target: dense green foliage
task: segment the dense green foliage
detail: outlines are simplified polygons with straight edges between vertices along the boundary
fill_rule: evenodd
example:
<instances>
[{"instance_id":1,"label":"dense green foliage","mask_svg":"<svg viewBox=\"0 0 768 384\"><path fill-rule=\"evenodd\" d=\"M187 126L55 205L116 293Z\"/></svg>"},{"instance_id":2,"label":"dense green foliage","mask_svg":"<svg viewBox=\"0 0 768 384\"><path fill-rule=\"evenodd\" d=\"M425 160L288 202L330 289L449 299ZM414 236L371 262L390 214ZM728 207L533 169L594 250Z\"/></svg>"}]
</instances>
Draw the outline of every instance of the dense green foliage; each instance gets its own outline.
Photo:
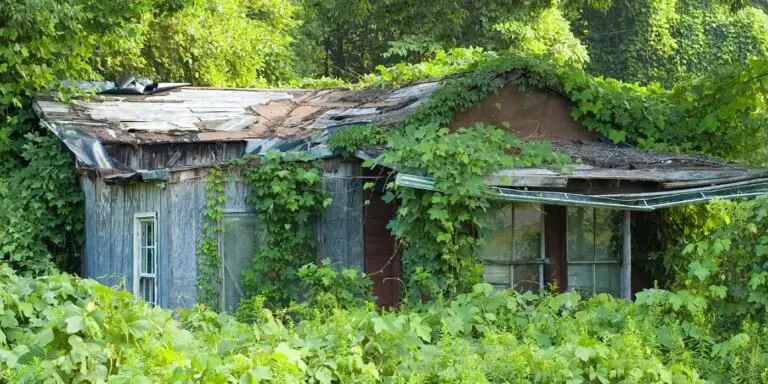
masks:
<instances>
[{"instance_id":1,"label":"dense green foliage","mask_svg":"<svg viewBox=\"0 0 768 384\"><path fill-rule=\"evenodd\" d=\"M243 87L262 87L288 81L295 77L294 66L295 58L290 47L292 40L290 33L299 23L295 18L296 8L288 2L279 0L197 0L185 2L183 7L164 12L155 8L138 16L134 20L100 42L98 54L89 59L89 64L101 74L114 79L126 72L137 74L164 81L190 82L200 86Z\"/></svg>"},{"instance_id":2,"label":"dense green foliage","mask_svg":"<svg viewBox=\"0 0 768 384\"><path fill-rule=\"evenodd\" d=\"M410 1L396 0L380 1L360 0L355 2L302 0L304 24L300 30L301 42L298 52L308 74L342 77L348 79L358 78L379 65L389 65L404 61L417 62L432 57L435 51L457 47L480 46L494 50L511 48L519 52L553 59L561 63L584 64L588 58L584 47L571 31L569 22L563 15L584 1L491 0L480 4L475 1L460 0L442 1ZM607 5L607 1L587 1L601 8Z\"/></svg>"},{"instance_id":3,"label":"dense green foliage","mask_svg":"<svg viewBox=\"0 0 768 384\"><path fill-rule=\"evenodd\" d=\"M203 224L201 230L201 235L197 245L196 252L198 268L197 275L197 290L198 302L205 303L214 308L220 308L221 266L221 258L219 248L219 237L222 231L223 207L226 201L223 184L227 181L225 171L218 167L212 167L207 171L206 196L206 207L203 213Z\"/></svg>"},{"instance_id":4,"label":"dense green foliage","mask_svg":"<svg viewBox=\"0 0 768 384\"><path fill-rule=\"evenodd\" d=\"M318 166L308 159L284 159L282 154L276 151L269 151L263 159L248 159L234 164L244 165L241 174L244 181L252 190L245 201L255 210L259 218L260 232L254 235L263 238L253 259L252 268L243 271L243 282L246 296L258 295L265 297L272 304L286 304L291 300L296 300L300 292L301 281L299 271L302 266L317 260L315 232L313 228L314 220L324 208L331 204L331 200L322 189L322 175ZM255 165L249 165L249 161L256 161Z\"/></svg>"},{"instance_id":5,"label":"dense green foliage","mask_svg":"<svg viewBox=\"0 0 768 384\"><path fill-rule=\"evenodd\" d=\"M656 85L642 86L624 83L613 79L595 78L583 73L568 77L563 82L566 92L576 104L572 114L588 128L606 136L615 142L625 141L645 147L663 147L704 153L759 164L766 163L765 148L766 100L765 96L767 68L765 61L754 61L747 64L717 71L710 76L696 78L690 81L678 83L674 88L667 90Z\"/></svg>"},{"instance_id":6,"label":"dense green foliage","mask_svg":"<svg viewBox=\"0 0 768 384\"><path fill-rule=\"evenodd\" d=\"M697 383L764 382L768 377L765 345L768 329L760 322L746 322L726 333L712 330L711 319L727 315L738 321L738 316L711 311L706 298L691 292L645 291L631 304L601 294L585 301L575 293L540 297L493 291L489 285L480 285L450 301L415 306L395 313L376 311L371 304L344 309L331 305L319 311L315 306L299 305L273 313L254 299L245 318L253 323L239 323L234 318L199 307L180 312L180 320L174 320L169 312L137 302L130 294L66 275L56 275L35 279L19 277L6 267L0 268L0 377L13 383L144 383L163 382L186 383L307 383L387 382L392 383Z\"/></svg>"},{"instance_id":7,"label":"dense green foliage","mask_svg":"<svg viewBox=\"0 0 768 384\"><path fill-rule=\"evenodd\" d=\"M36 274L47 272L56 267L72 271L80 268L70 256L78 251L81 245L83 227L80 201L82 193L73 181L75 172L69 154L61 150L58 139L33 133L29 133L24 136L25 142L19 153L23 163L23 167L10 173L7 178L0 177L0 215L0 254L3 260L16 270L32 272Z\"/></svg>"},{"instance_id":8,"label":"dense green foliage","mask_svg":"<svg viewBox=\"0 0 768 384\"><path fill-rule=\"evenodd\" d=\"M768 240L766 222L768 215L768 199L761 197L754 200L738 202L734 201L719 201L705 206L689 207L666 213L681 220L668 226L667 230L672 230L674 235L683 236L687 241L682 244L668 244L661 263L667 268L671 282L670 287L679 290L690 290L717 300L711 305L718 314L732 314L734 317L722 316L715 325L719 330L726 330L738 326L738 321L745 318L755 321L763 318L768 300L768 291L766 266L768 262Z\"/></svg>"},{"instance_id":9,"label":"dense green foliage","mask_svg":"<svg viewBox=\"0 0 768 384\"><path fill-rule=\"evenodd\" d=\"M647 0L634 2L521 0L457 1L171 0L7 0L0 7L0 268L0 379L16 383L108 382L113 383L386 382L390 383L627 382L768 382L768 281L768 199L669 211L665 252L658 255L676 292L653 290L640 293L632 304L601 295L585 301L574 294L541 297L494 291L481 283L480 234L489 219L490 198L482 177L504 167L540 165L564 166L564 159L542 143L520 141L499 127L478 126L447 130L454 115L477 104L503 84L493 80L504 74L522 88L551 88L574 101L573 115L588 128L613 140L641 146L703 152L765 165L766 16L741 0L713 2ZM337 79L297 80L304 75L326 75L361 81L355 87L387 86L460 73L466 76L449 80L415 113L390 131L375 127L349 127L331 138L331 148L348 153L364 145L387 145L381 161L436 178L436 192L392 187L400 207L391 228L402 247L405 307L396 312L375 309L369 301L370 281L354 270L338 271L317 260L311 221L330 201L321 189L321 171L311 160L287 161L274 152L263 159L247 159L209 170L205 222L198 248L200 300L218 309L223 186L231 169L254 188L247 201L259 215L263 239L251 269L243 271L248 297L233 318L199 306L178 316L136 302L132 295L58 273L34 279L11 272L43 274L54 260L61 267L73 266L81 242L82 216L71 158L52 137L40 131L30 109L31 97L67 78L112 79L126 71L164 81L191 81L199 85L250 87L286 84L317 87L343 84ZM593 74L604 74L648 85L627 83Z\"/></svg>"},{"instance_id":10,"label":"dense green foliage","mask_svg":"<svg viewBox=\"0 0 768 384\"><path fill-rule=\"evenodd\" d=\"M589 69L596 73L626 81L648 83L656 81L672 87L676 81L687 79L691 76L710 73L722 66L741 64L752 58L765 58L768 51L768 18L762 11L748 6L737 10L727 2L688 0L639 0L628 2L616 2L607 10L586 8L576 26L577 34L588 48L591 59Z\"/></svg>"}]
</instances>

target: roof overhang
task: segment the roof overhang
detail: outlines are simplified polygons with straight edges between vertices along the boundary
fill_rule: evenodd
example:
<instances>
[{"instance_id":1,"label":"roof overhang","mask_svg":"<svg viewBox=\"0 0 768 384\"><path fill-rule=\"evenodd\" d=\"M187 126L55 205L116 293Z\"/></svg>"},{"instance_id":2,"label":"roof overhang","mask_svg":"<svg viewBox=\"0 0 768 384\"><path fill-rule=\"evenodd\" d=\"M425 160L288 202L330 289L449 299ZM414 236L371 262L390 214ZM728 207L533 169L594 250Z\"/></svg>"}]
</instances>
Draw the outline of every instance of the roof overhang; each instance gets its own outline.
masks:
<instances>
[{"instance_id":1,"label":"roof overhang","mask_svg":"<svg viewBox=\"0 0 768 384\"><path fill-rule=\"evenodd\" d=\"M648 193L591 195L554 191L534 191L522 189L501 187L490 187L491 193L490 197L497 200L570 206L596 207L638 211L651 211L663 208L704 202L714 199L725 199L751 197L768 194L768 178L757 178L750 180L709 186ZM439 191L433 178L428 177L399 173L395 180L396 185L424 190Z\"/></svg>"}]
</instances>

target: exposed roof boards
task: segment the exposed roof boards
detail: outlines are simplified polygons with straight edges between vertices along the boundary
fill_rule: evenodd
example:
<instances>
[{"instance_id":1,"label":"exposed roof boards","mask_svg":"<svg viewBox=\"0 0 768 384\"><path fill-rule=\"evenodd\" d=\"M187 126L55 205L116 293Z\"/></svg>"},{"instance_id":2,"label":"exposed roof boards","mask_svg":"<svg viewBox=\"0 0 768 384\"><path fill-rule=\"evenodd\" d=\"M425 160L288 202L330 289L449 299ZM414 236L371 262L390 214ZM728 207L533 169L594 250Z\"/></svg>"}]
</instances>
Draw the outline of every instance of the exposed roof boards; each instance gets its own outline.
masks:
<instances>
[{"instance_id":1,"label":"exposed roof boards","mask_svg":"<svg viewBox=\"0 0 768 384\"><path fill-rule=\"evenodd\" d=\"M76 100L70 104L57 101L50 97L39 97L33 105L39 116L57 130L76 129L104 143L145 144L207 141L239 141L248 139L269 138L291 139L308 137L333 125L355 122L370 122L380 125L394 124L412 112L430 96L438 86L438 82L425 82L394 90L378 89L359 91L340 89L312 90L257 90L243 89L183 88L147 95L102 95Z\"/></svg>"},{"instance_id":2,"label":"exposed roof boards","mask_svg":"<svg viewBox=\"0 0 768 384\"><path fill-rule=\"evenodd\" d=\"M39 97L33 106L45 125L53 132L76 154L82 165L97 169L113 169L112 173L134 175L132 171L110 158L101 144L141 145L207 142L246 142L245 153L261 153L269 148L287 151L312 151L330 156L325 143L333 129L349 124L370 123L381 126L392 125L416 111L419 106L427 102L442 81L428 81L408 85L398 89L380 89L350 90L341 88L317 90L283 89L258 90L252 89L185 88L167 89L147 95L103 95L77 100L70 104L55 101L50 97ZM506 170L487 177L488 184L507 187L567 188L569 180L624 180L656 183L661 189L675 189L737 182L767 175L764 171L751 170L704 156L641 150L630 146L585 140L554 140L552 148L568 155L575 164L569 172L540 168ZM375 158L381 151L380 147L363 150L364 157Z\"/></svg>"}]
</instances>

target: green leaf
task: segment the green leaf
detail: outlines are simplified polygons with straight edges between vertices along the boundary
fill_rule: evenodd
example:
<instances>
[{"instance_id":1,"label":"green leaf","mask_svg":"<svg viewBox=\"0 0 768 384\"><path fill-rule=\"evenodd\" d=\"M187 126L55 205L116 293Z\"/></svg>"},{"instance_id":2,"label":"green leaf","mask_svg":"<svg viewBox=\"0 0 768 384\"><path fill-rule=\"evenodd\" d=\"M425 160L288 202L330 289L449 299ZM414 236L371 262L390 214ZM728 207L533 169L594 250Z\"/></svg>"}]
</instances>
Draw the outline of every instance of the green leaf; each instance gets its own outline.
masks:
<instances>
[{"instance_id":1,"label":"green leaf","mask_svg":"<svg viewBox=\"0 0 768 384\"><path fill-rule=\"evenodd\" d=\"M591 348L587 348L580 346L576 346L574 353L580 360L585 362L589 360L592 355L593 350Z\"/></svg>"},{"instance_id":2,"label":"green leaf","mask_svg":"<svg viewBox=\"0 0 768 384\"><path fill-rule=\"evenodd\" d=\"M77 333L85 328L85 321L83 317L78 315L74 315L69 317L65 319L66 324L67 324L66 328L66 332L69 334Z\"/></svg>"},{"instance_id":3,"label":"green leaf","mask_svg":"<svg viewBox=\"0 0 768 384\"><path fill-rule=\"evenodd\" d=\"M281 342L275 349L275 353L285 356L290 362L297 363L301 361L301 354L299 351L292 348L285 342Z\"/></svg>"}]
</instances>

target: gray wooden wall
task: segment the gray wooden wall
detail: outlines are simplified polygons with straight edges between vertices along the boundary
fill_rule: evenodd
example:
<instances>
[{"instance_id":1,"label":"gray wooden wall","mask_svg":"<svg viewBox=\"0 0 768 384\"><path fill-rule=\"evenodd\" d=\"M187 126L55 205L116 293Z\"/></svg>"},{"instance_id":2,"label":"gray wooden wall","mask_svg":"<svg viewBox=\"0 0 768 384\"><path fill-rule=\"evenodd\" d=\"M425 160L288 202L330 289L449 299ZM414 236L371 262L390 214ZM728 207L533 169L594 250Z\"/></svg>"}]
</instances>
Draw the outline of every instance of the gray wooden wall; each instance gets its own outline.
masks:
<instances>
[{"instance_id":1,"label":"gray wooden wall","mask_svg":"<svg viewBox=\"0 0 768 384\"><path fill-rule=\"evenodd\" d=\"M136 213L156 211L158 223L158 301L161 306L173 309L192 306L196 301L196 246L202 222L202 214L206 205L206 170L173 172L168 182L148 182L107 184L101 179L82 176L80 181L85 197L86 219L86 247L82 274L111 286L122 285L127 290L132 290L133 254L133 218ZM330 258L337 267L345 266L363 269L363 197L359 163L346 163L336 160L326 161L324 187L334 200L332 204L318 221L317 234L320 243L319 256ZM234 177L225 186L226 202L224 208L225 213L246 213L251 211L244 201L248 189Z\"/></svg>"}]
</instances>

